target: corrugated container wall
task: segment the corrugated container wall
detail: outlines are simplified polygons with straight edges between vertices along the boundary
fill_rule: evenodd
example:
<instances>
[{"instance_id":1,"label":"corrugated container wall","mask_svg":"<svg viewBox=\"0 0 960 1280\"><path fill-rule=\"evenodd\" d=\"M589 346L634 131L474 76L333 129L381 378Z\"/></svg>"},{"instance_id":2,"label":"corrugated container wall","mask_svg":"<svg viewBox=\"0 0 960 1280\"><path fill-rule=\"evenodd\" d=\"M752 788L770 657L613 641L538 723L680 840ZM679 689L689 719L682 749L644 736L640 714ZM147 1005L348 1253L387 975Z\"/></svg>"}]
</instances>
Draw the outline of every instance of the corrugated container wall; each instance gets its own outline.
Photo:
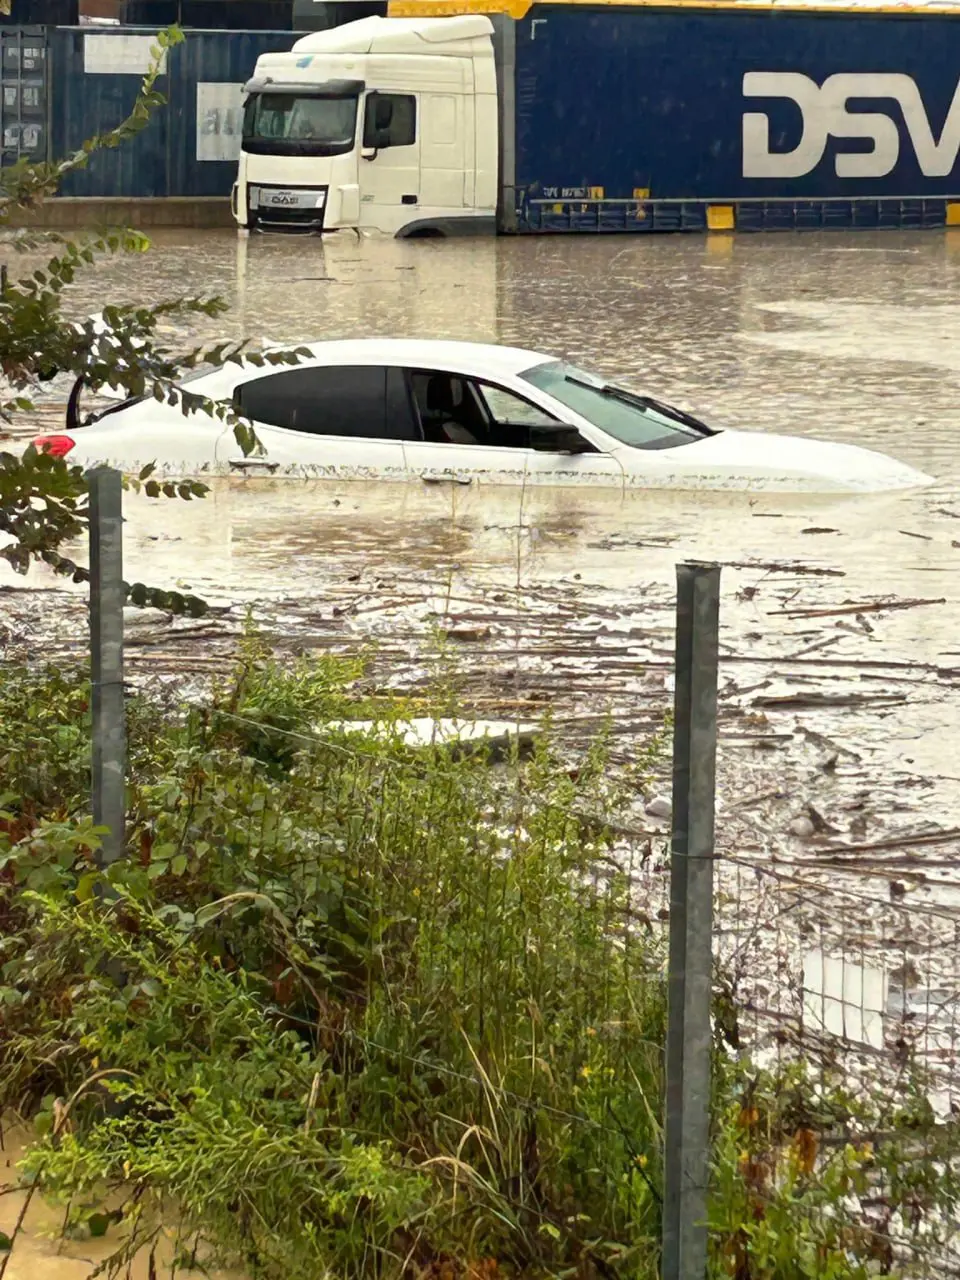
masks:
<instances>
[{"instance_id":1,"label":"corrugated container wall","mask_svg":"<svg viewBox=\"0 0 960 1280\"><path fill-rule=\"evenodd\" d=\"M256 32L190 31L182 43L167 53L166 73L158 83L169 104L156 112L146 129L119 147L94 153L87 167L65 177L60 194L77 197L228 196L235 178L242 126L241 90L261 53L291 49L295 36L289 32ZM114 128L131 112L155 37L140 31L119 30L57 29L51 33L50 64L52 85L52 155L57 158L79 149L86 139Z\"/></svg>"},{"instance_id":2,"label":"corrugated container wall","mask_svg":"<svg viewBox=\"0 0 960 1280\"><path fill-rule=\"evenodd\" d=\"M24 158L34 162L46 160L48 151L48 86L47 75L48 53L44 28L14 28L0 27L0 164L11 165Z\"/></svg>"}]
</instances>

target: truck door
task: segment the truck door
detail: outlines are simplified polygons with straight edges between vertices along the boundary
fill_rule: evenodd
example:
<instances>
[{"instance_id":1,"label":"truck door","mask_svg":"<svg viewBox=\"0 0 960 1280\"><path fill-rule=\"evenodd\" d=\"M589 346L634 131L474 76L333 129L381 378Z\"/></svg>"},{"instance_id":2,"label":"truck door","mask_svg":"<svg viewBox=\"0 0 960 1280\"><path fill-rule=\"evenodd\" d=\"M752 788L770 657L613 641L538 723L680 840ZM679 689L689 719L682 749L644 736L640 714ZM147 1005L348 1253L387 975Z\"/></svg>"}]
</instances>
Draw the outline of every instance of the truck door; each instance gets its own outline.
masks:
<instances>
[{"instance_id":1,"label":"truck door","mask_svg":"<svg viewBox=\"0 0 960 1280\"><path fill-rule=\"evenodd\" d=\"M451 209L459 212L465 205L465 100L463 94L423 93L420 98L421 110L421 181L420 204L423 209Z\"/></svg>"},{"instance_id":2,"label":"truck door","mask_svg":"<svg viewBox=\"0 0 960 1280\"><path fill-rule=\"evenodd\" d=\"M418 96L414 94L371 91L365 98L360 171L361 222L389 232L415 217L415 208L421 201L420 150Z\"/></svg>"}]
</instances>

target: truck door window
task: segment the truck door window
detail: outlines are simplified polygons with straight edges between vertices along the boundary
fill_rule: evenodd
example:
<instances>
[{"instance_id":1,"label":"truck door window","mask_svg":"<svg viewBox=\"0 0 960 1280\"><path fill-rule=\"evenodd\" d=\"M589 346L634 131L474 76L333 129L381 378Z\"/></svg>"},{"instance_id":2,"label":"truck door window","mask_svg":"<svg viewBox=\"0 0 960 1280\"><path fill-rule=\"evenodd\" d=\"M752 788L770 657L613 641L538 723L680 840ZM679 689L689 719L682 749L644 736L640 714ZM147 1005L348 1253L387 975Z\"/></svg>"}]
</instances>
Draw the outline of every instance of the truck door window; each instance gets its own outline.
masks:
<instances>
[{"instance_id":1,"label":"truck door window","mask_svg":"<svg viewBox=\"0 0 960 1280\"><path fill-rule=\"evenodd\" d=\"M395 371L373 366L296 368L262 377L240 384L233 400L237 410L253 422L311 434L396 440L419 439L419 432L409 408L404 412L398 396L390 395L391 413L387 413L388 393L388 375L395 375Z\"/></svg>"},{"instance_id":2,"label":"truck door window","mask_svg":"<svg viewBox=\"0 0 960 1280\"><path fill-rule=\"evenodd\" d=\"M363 147L367 149L378 149L414 145L416 138L416 99L414 95L375 93L368 94L365 105Z\"/></svg>"}]
</instances>

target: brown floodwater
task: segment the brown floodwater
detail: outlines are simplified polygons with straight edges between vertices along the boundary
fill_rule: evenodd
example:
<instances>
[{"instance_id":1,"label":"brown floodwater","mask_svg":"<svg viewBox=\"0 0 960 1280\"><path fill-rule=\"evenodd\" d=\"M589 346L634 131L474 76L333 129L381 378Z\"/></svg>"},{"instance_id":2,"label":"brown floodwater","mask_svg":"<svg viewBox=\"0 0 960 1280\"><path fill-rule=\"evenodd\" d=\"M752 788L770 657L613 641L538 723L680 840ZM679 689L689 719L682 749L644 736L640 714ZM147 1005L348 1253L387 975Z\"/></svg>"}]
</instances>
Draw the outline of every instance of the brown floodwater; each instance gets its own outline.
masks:
<instances>
[{"instance_id":1,"label":"brown floodwater","mask_svg":"<svg viewBox=\"0 0 960 1280\"><path fill-rule=\"evenodd\" d=\"M633 380L721 424L851 441L893 454L936 478L933 488L911 494L831 498L698 493L467 492L409 486L250 480L218 482L205 502L190 504L128 499L127 576L185 586L218 600L323 600L343 577L370 572L460 585L560 586L602 592L629 613L641 607L645 593L670 589L676 561L691 556L725 563L723 622L727 644L797 652L813 628L830 641L830 654L855 662L914 661L945 673L960 665L960 448L960 230L923 233L823 233L753 236L572 237L407 242L357 238L238 237L233 232L159 233L149 254L107 259L66 291L66 307L79 317L107 301L152 303L173 295L221 295L232 308L226 317L168 329L171 344L224 336L284 342L350 335L433 336L521 344ZM868 718L867 740L878 774L943 778L934 798L939 818L960 822L960 792L944 762L960 748L960 717L952 676L928 680L906 704ZM843 609L891 597L941 602L857 619L844 613L807 621L786 611ZM830 728L857 732L865 722L837 712Z\"/></svg>"},{"instance_id":2,"label":"brown floodwater","mask_svg":"<svg viewBox=\"0 0 960 1280\"><path fill-rule=\"evenodd\" d=\"M11 1237L25 1207L26 1212L9 1258L4 1280L86 1280L119 1248L123 1239L119 1228L113 1227L101 1238L71 1239L62 1234L66 1206L55 1207L36 1195L29 1199L16 1167L30 1138L29 1130L14 1126L4 1128L0 1145L0 1231ZM161 1231L156 1243L151 1271L150 1248L142 1249L120 1273L127 1280L162 1280L175 1274L178 1280L244 1280L242 1273L215 1268L171 1268L177 1249L176 1230L169 1226ZM0 1266L5 1255L0 1252Z\"/></svg>"}]
</instances>

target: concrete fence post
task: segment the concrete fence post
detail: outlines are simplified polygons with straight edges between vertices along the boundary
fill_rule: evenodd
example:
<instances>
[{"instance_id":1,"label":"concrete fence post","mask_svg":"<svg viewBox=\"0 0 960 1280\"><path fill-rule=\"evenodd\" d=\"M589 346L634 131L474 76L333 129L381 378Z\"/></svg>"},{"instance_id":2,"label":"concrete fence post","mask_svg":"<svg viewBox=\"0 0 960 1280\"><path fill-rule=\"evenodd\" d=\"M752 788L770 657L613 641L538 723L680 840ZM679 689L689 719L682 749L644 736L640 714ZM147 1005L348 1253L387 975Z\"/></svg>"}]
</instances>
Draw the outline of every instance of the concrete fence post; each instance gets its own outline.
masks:
<instances>
[{"instance_id":1,"label":"concrete fence post","mask_svg":"<svg viewBox=\"0 0 960 1280\"><path fill-rule=\"evenodd\" d=\"M661 1280L703 1280L706 1274L712 1042L711 1027L714 834L719 639L718 635L720 567L712 564L685 563L677 566L675 701L667 1044L662 1255Z\"/></svg>"},{"instance_id":2,"label":"concrete fence post","mask_svg":"<svg viewBox=\"0 0 960 1280\"><path fill-rule=\"evenodd\" d=\"M92 748L92 809L95 823L108 829L98 854L99 865L108 866L124 856L125 838L126 733L123 676L123 640L125 596L122 561L122 474L109 468L97 468L88 475L90 562L90 601Z\"/></svg>"}]
</instances>

